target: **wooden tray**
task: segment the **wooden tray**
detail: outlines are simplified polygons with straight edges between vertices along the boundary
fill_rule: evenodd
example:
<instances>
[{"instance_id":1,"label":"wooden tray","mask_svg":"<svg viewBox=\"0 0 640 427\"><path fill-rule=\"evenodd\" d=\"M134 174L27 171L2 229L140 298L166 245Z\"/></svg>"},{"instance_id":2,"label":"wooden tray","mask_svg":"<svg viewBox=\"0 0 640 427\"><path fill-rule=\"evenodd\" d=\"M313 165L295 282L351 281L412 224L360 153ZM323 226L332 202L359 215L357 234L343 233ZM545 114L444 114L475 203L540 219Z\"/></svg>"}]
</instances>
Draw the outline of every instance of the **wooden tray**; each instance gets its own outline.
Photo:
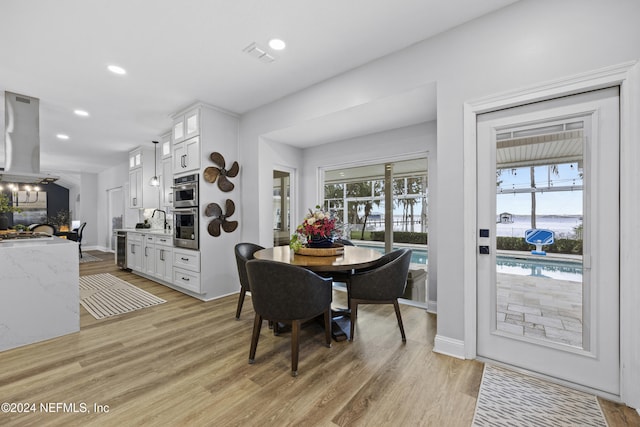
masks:
<instances>
[{"instance_id":1,"label":"wooden tray","mask_svg":"<svg viewBox=\"0 0 640 427\"><path fill-rule=\"evenodd\" d=\"M344 247L342 244L334 243L332 247L326 248L316 248L302 247L295 253L299 255L312 256L333 256L342 255L344 251Z\"/></svg>"}]
</instances>

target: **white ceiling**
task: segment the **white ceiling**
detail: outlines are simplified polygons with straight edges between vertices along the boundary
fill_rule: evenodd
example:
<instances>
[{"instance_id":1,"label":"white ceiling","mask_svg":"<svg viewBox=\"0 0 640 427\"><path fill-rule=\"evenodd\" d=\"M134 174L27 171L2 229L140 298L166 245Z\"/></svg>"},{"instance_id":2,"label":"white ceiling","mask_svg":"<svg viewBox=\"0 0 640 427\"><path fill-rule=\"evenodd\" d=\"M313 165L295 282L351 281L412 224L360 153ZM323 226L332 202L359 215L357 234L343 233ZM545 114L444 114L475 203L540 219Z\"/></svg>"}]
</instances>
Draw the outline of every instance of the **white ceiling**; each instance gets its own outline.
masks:
<instances>
[{"instance_id":1,"label":"white ceiling","mask_svg":"<svg viewBox=\"0 0 640 427\"><path fill-rule=\"evenodd\" d=\"M98 172L125 160L127 151L141 144L146 144L171 128L170 114L199 100L241 114L510 4L516 0L276 0L179 0L3 0L0 4L0 92L10 91L40 98L41 163L43 171L70 172ZM269 137L303 146L414 123L420 117L435 117L435 87L428 86L275 133ZM279 37L287 42L286 50L274 54L276 61L267 65L241 51L253 41L265 46L271 37ZM129 72L124 76L116 76L105 70L108 64L119 64ZM73 115L74 108L87 110L91 117L83 118ZM63 142L54 137L58 133L67 133L71 139ZM386 116L384 124L369 115ZM4 165L4 152L0 149L0 165ZM0 120L4 123L4 100Z\"/></svg>"}]
</instances>

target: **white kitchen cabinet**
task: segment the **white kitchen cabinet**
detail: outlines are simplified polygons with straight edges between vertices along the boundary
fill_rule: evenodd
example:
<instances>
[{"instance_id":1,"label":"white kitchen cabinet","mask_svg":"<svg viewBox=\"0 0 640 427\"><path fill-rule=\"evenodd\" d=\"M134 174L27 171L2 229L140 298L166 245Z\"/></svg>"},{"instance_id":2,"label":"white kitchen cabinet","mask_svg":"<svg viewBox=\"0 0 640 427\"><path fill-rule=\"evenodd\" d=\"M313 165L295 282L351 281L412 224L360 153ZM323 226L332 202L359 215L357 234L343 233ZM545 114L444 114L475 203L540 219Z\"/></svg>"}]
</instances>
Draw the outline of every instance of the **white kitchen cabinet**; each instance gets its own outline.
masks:
<instances>
[{"instance_id":1,"label":"white kitchen cabinet","mask_svg":"<svg viewBox=\"0 0 640 427\"><path fill-rule=\"evenodd\" d=\"M160 153L161 159L165 159L166 158L171 157L172 153L171 137L171 133L170 132L161 136L159 141L161 150Z\"/></svg>"},{"instance_id":2,"label":"white kitchen cabinet","mask_svg":"<svg viewBox=\"0 0 640 427\"><path fill-rule=\"evenodd\" d=\"M198 293L202 293L200 275L200 252L196 251L174 248L173 255L173 285Z\"/></svg>"},{"instance_id":3,"label":"white kitchen cabinet","mask_svg":"<svg viewBox=\"0 0 640 427\"><path fill-rule=\"evenodd\" d=\"M142 155L142 149L140 148L136 148L138 149L132 150L129 154L129 168L130 170L142 167L143 156Z\"/></svg>"},{"instance_id":4,"label":"white kitchen cabinet","mask_svg":"<svg viewBox=\"0 0 640 427\"><path fill-rule=\"evenodd\" d=\"M160 171L161 175L161 204L166 210L173 207L173 171L172 156L162 159Z\"/></svg>"},{"instance_id":5,"label":"white kitchen cabinet","mask_svg":"<svg viewBox=\"0 0 640 427\"><path fill-rule=\"evenodd\" d=\"M174 117L173 129L172 134L174 144L187 140L200 134L200 108L196 108Z\"/></svg>"},{"instance_id":6,"label":"white kitchen cabinet","mask_svg":"<svg viewBox=\"0 0 640 427\"><path fill-rule=\"evenodd\" d=\"M155 254L155 236L146 233L143 237L143 272L150 276L155 276L156 271Z\"/></svg>"},{"instance_id":7,"label":"white kitchen cabinet","mask_svg":"<svg viewBox=\"0 0 640 427\"><path fill-rule=\"evenodd\" d=\"M143 172L141 168L137 168L139 169L134 169L129 172L129 208L143 208Z\"/></svg>"},{"instance_id":8,"label":"white kitchen cabinet","mask_svg":"<svg viewBox=\"0 0 640 427\"><path fill-rule=\"evenodd\" d=\"M130 162L129 179L129 197L128 208L154 208L158 207L159 199L159 192L158 187L152 187L149 183L155 172L155 165L154 158L155 152L153 147L139 147L129 153L129 158ZM131 167L132 163L136 166Z\"/></svg>"},{"instance_id":9,"label":"white kitchen cabinet","mask_svg":"<svg viewBox=\"0 0 640 427\"><path fill-rule=\"evenodd\" d=\"M173 174L181 174L182 172L199 171L200 167L200 138L196 136L190 139L178 143L174 143L173 148Z\"/></svg>"},{"instance_id":10,"label":"white kitchen cabinet","mask_svg":"<svg viewBox=\"0 0 640 427\"><path fill-rule=\"evenodd\" d=\"M136 271L143 271L143 257L142 240L142 236L140 233L136 233L128 232L127 235L127 268Z\"/></svg>"},{"instance_id":11,"label":"white kitchen cabinet","mask_svg":"<svg viewBox=\"0 0 640 427\"><path fill-rule=\"evenodd\" d=\"M173 254L172 237L168 235L166 236L155 236L155 277L161 280L171 283L173 282Z\"/></svg>"}]
</instances>

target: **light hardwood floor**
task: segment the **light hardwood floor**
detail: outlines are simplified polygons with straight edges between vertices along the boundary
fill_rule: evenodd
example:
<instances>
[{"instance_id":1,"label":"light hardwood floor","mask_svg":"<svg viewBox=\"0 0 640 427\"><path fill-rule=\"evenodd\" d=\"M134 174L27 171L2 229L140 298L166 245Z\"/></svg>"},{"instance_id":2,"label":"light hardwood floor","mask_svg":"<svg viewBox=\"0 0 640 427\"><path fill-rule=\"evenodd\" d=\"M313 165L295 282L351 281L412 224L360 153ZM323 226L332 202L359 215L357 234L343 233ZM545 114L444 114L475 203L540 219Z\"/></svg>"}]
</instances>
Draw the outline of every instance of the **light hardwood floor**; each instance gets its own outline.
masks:
<instances>
[{"instance_id":1,"label":"light hardwood floor","mask_svg":"<svg viewBox=\"0 0 640 427\"><path fill-rule=\"evenodd\" d=\"M0 402L35 403L39 409L34 413L0 413L0 425L68 425L129 426L145 425L280 426L290 425L319 426L470 426L484 365L476 361L464 361L434 353L432 349L436 328L436 317L417 308L401 306L407 337L406 345L402 344L392 306L364 306L360 309L355 342L334 342L331 349L323 346L323 333L319 325L310 325L302 329L298 378L290 377L290 341L288 333L276 337L264 324L254 365L247 364L253 317L250 297L246 299L240 321L234 320L237 294L210 302L200 301L115 267L112 254L90 252L106 261L80 264L81 275L109 272L164 299L167 303L109 319L97 320L81 308L81 331L75 334L0 353ZM640 425L640 418L635 411L612 402L601 401L610 426ZM44 412L40 411L40 403L75 404L78 411L86 404L89 412ZM344 292L335 292L333 304L345 306ZM94 403L109 411L94 412Z\"/></svg>"}]
</instances>

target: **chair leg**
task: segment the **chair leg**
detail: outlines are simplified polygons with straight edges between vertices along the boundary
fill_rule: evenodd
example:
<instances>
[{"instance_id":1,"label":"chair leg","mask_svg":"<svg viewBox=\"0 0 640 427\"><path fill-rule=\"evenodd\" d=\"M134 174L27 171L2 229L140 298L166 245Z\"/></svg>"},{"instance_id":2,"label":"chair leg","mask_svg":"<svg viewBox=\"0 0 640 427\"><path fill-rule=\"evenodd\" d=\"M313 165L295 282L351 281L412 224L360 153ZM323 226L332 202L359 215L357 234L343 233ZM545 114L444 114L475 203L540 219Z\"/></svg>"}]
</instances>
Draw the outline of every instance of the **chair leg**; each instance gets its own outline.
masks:
<instances>
[{"instance_id":1,"label":"chair leg","mask_svg":"<svg viewBox=\"0 0 640 427\"><path fill-rule=\"evenodd\" d=\"M291 348L292 365L291 372L291 376L296 377L297 375L298 366L299 350L299 340L300 320L294 320L292 323Z\"/></svg>"},{"instance_id":2,"label":"chair leg","mask_svg":"<svg viewBox=\"0 0 640 427\"><path fill-rule=\"evenodd\" d=\"M350 311L350 318L351 322L350 327L350 332L349 341L353 341L355 332L355 326L357 318L357 311L358 303L351 299L350 304L351 304Z\"/></svg>"},{"instance_id":3,"label":"chair leg","mask_svg":"<svg viewBox=\"0 0 640 427\"><path fill-rule=\"evenodd\" d=\"M326 346L331 349L332 331L332 325L331 310L329 307L324 313L325 335Z\"/></svg>"},{"instance_id":4,"label":"chair leg","mask_svg":"<svg viewBox=\"0 0 640 427\"><path fill-rule=\"evenodd\" d=\"M253 332L250 349L249 360L249 364L253 364L255 360L255 356L261 329L262 321L262 317L257 313L255 314Z\"/></svg>"},{"instance_id":5,"label":"chair leg","mask_svg":"<svg viewBox=\"0 0 640 427\"><path fill-rule=\"evenodd\" d=\"M239 320L242 308L246 293L246 290L243 286L240 291L237 307L236 314L236 320Z\"/></svg>"},{"instance_id":6,"label":"chair leg","mask_svg":"<svg viewBox=\"0 0 640 427\"><path fill-rule=\"evenodd\" d=\"M400 311L399 306L397 299L393 302L398 324L398 325L400 329L403 343L404 342L406 342L406 338Z\"/></svg>"}]
</instances>

